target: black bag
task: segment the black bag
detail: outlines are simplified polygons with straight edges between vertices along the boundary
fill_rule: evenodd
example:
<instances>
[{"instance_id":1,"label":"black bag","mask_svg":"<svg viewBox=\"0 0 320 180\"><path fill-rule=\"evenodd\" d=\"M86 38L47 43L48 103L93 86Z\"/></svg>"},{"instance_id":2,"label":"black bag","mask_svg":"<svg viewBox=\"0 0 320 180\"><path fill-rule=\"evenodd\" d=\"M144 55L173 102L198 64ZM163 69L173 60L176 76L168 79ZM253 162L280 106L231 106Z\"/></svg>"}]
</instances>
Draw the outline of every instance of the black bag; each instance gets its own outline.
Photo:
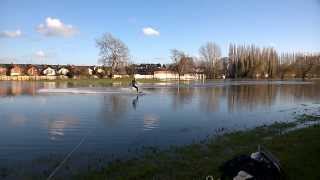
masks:
<instances>
[{"instance_id":1,"label":"black bag","mask_svg":"<svg viewBox=\"0 0 320 180\"><path fill-rule=\"evenodd\" d=\"M271 160L262 153L261 152L262 158L262 160L256 160L247 155L241 155L234 158L226 162L219 168L222 174L221 179L223 180L228 179L232 179L237 176L240 171L244 171L252 176L252 177L248 179L261 180L275 180L284 179L281 172L280 168Z\"/></svg>"}]
</instances>

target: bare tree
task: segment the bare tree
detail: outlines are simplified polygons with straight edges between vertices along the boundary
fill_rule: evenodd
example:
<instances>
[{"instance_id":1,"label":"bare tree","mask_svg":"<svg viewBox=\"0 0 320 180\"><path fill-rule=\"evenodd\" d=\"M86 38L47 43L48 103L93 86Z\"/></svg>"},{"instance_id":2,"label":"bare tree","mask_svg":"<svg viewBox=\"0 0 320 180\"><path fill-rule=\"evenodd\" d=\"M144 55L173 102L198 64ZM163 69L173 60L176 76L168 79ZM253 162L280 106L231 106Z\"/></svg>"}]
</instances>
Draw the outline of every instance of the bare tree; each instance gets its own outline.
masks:
<instances>
[{"instance_id":1,"label":"bare tree","mask_svg":"<svg viewBox=\"0 0 320 180\"><path fill-rule=\"evenodd\" d=\"M278 72L279 62L279 58L277 53L275 49L268 47L262 49L253 45L246 46L244 45L237 45L231 44L229 48L229 76L234 78L253 77L257 77L264 74L264 77L275 77Z\"/></svg>"},{"instance_id":2,"label":"bare tree","mask_svg":"<svg viewBox=\"0 0 320 180\"><path fill-rule=\"evenodd\" d=\"M204 45L200 47L199 51L200 57L203 61L207 63L207 72L209 76L209 78L215 78L216 66L221 55L221 51L219 46L216 44L212 42L209 42Z\"/></svg>"},{"instance_id":3,"label":"bare tree","mask_svg":"<svg viewBox=\"0 0 320 180\"><path fill-rule=\"evenodd\" d=\"M300 56L299 54L296 60L296 64L298 71L299 76L300 76L304 81L307 76L309 72L310 73L312 69L316 64L316 56L308 55L301 54Z\"/></svg>"},{"instance_id":4,"label":"bare tree","mask_svg":"<svg viewBox=\"0 0 320 180\"><path fill-rule=\"evenodd\" d=\"M96 44L97 46L100 50L99 55L100 57L99 62L101 62L105 65L111 66L111 68L110 77L122 67L126 64L129 58L129 50L127 46L119 39L116 38L109 33L105 33L101 38L96 40Z\"/></svg>"},{"instance_id":5,"label":"bare tree","mask_svg":"<svg viewBox=\"0 0 320 180\"><path fill-rule=\"evenodd\" d=\"M171 52L171 57L173 61L173 67L174 71L178 73L178 79L180 82L180 76L186 73L193 71L194 64L193 61L192 57L190 57L183 52L176 49L172 49Z\"/></svg>"}]
</instances>

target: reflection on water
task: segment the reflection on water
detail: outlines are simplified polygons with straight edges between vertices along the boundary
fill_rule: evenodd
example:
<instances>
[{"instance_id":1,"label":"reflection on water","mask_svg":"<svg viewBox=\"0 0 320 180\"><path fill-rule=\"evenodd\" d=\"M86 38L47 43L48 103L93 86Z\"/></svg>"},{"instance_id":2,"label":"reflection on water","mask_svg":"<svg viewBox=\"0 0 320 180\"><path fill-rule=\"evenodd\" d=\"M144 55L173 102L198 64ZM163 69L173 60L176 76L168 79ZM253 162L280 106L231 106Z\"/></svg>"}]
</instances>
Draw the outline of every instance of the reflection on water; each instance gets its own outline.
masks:
<instances>
[{"instance_id":1,"label":"reflection on water","mask_svg":"<svg viewBox=\"0 0 320 180\"><path fill-rule=\"evenodd\" d=\"M32 96L36 94L37 87L38 83L34 82L13 81L8 81L6 82L0 82L0 97L3 96L9 96L28 95L32 95Z\"/></svg>"},{"instance_id":2,"label":"reflection on water","mask_svg":"<svg viewBox=\"0 0 320 180\"><path fill-rule=\"evenodd\" d=\"M139 98L139 96L136 96L132 101L132 106L134 109L135 111L137 108Z\"/></svg>"},{"instance_id":3,"label":"reflection on water","mask_svg":"<svg viewBox=\"0 0 320 180\"><path fill-rule=\"evenodd\" d=\"M126 113L128 110L129 106L130 106L128 97L112 94L110 95L104 95L103 98L103 102L101 106L101 116L104 117L104 122L108 125L114 124L117 120L126 115Z\"/></svg>"},{"instance_id":4,"label":"reflection on water","mask_svg":"<svg viewBox=\"0 0 320 180\"><path fill-rule=\"evenodd\" d=\"M78 121L78 119L69 115L60 115L53 118L50 118L48 121L48 131L49 139L55 141L53 140L57 140L65 135L65 130L69 127L75 126Z\"/></svg>"},{"instance_id":5,"label":"reflection on water","mask_svg":"<svg viewBox=\"0 0 320 180\"><path fill-rule=\"evenodd\" d=\"M291 113L296 109L301 109L301 104L315 105L320 102L320 83L282 82L257 82L253 81L247 82L220 82L194 83L178 86L172 83L156 84L142 84L141 88L147 95L138 96L128 87L78 87L71 83L6 81L0 82L0 169L2 165L1 162L9 162L34 159L52 154L66 155L84 136L88 136L83 144L79 147L75 153L99 154L118 154L127 153L128 149L151 145L163 147L188 143L216 132L220 129L235 129L251 127L276 121L285 121L291 118ZM39 89L71 88L75 89L88 88L93 92L97 91L124 92L126 93L83 94L53 93L38 93ZM77 161L81 161L81 157L76 157Z\"/></svg>"},{"instance_id":6,"label":"reflection on water","mask_svg":"<svg viewBox=\"0 0 320 180\"><path fill-rule=\"evenodd\" d=\"M27 121L27 118L24 116L20 114L13 113L13 115L12 113L9 117L10 119L9 121L11 125L15 127L19 126L23 126Z\"/></svg>"},{"instance_id":7,"label":"reflection on water","mask_svg":"<svg viewBox=\"0 0 320 180\"><path fill-rule=\"evenodd\" d=\"M193 89L189 88L180 88L180 87L176 89L170 89L170 91L173 91L172 95L173 105L173 109L176 110L183 107L183 106L191 103L192 102L192 98L194 94L195 91Z\"/></svg>"},{"instance_id":8,"label":"reflection on water","mask_svg":"<svg viewBox=\"0 0 320 180\"><path fill-rule=\"evenodd\" d=\"M145 114L144 117L144 130L151 130L158 127L159 125L160 117L154 114Z\"/></svg>"}]
</instances>

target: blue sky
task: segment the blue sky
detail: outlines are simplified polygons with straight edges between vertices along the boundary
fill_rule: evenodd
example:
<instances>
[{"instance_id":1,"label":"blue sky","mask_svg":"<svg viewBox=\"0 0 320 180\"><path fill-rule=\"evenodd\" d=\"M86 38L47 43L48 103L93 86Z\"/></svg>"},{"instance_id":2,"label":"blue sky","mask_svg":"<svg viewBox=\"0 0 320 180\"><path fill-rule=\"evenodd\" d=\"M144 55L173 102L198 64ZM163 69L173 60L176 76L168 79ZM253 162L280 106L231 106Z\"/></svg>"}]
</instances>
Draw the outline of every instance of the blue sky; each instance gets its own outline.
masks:
<instances>
[{"instance_id":1,"label":"blue sky","mask_svg":"<svg viewBox=\"0 0 320 180\"><path fill-rule=\"evenodd\" d=\"M126 1L122 0L86 1L67 0L27 0L0 0L0 61L12 61L22 63L88 64L96 64L98 57L98 49L95 45L95 39L99 38L103 33L108 32L121 39L129 47L133 62L164 63L170 62L170 49L176 48L184 51L193 56L197 56L199 47L208 41L216 42L221 47L223 55L227 56L229 43L247 44L254 43L260 46L273 46L281 52L294 51L320 52L320 0L270 0L266 1L246 0L179 0L174 1L168 0L149 1L145 0ZM147 32L143 32L143 28L147 28Z\"/></svg>"}]
</instances>

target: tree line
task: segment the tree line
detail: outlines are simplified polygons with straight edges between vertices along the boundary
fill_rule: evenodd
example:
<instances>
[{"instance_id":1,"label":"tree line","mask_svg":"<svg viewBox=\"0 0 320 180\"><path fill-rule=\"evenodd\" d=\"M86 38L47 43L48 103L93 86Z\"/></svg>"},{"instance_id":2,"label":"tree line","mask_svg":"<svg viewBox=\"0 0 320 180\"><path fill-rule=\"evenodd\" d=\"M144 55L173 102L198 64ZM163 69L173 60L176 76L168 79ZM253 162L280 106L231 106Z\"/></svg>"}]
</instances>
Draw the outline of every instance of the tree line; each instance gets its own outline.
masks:
<instances>
[{"instance_id":1,"label":"tree line","mask_svg":"<svg viewBox=\"0 0 320 180\"><path fill-rule=\"evenodd\" d=\"M199 53L198 57L194 57L181 50L173 49L170 51L171 55L172 63L167 65L167 69L176 72L180 76L187 73L204 73L208 79L225 78L300 78L304 79L307 77L320 77L320 53L302 53L298 52L292 53L278 53L276 49L272 47L259 47L253 44L251 45L242 45L230 44L229 49L228 57L221 57L221 49L215 42L208 42L199 48ZM110 66L111 76L116 73L124 69L133 74L134 72L134 65L129 63L130 57L128 47L121 40L116 38L110 34L104 34L101 38L96 41L97 46L100 50L100 57L99 62L106 66Z\"/></svg>"}]
</instances>

